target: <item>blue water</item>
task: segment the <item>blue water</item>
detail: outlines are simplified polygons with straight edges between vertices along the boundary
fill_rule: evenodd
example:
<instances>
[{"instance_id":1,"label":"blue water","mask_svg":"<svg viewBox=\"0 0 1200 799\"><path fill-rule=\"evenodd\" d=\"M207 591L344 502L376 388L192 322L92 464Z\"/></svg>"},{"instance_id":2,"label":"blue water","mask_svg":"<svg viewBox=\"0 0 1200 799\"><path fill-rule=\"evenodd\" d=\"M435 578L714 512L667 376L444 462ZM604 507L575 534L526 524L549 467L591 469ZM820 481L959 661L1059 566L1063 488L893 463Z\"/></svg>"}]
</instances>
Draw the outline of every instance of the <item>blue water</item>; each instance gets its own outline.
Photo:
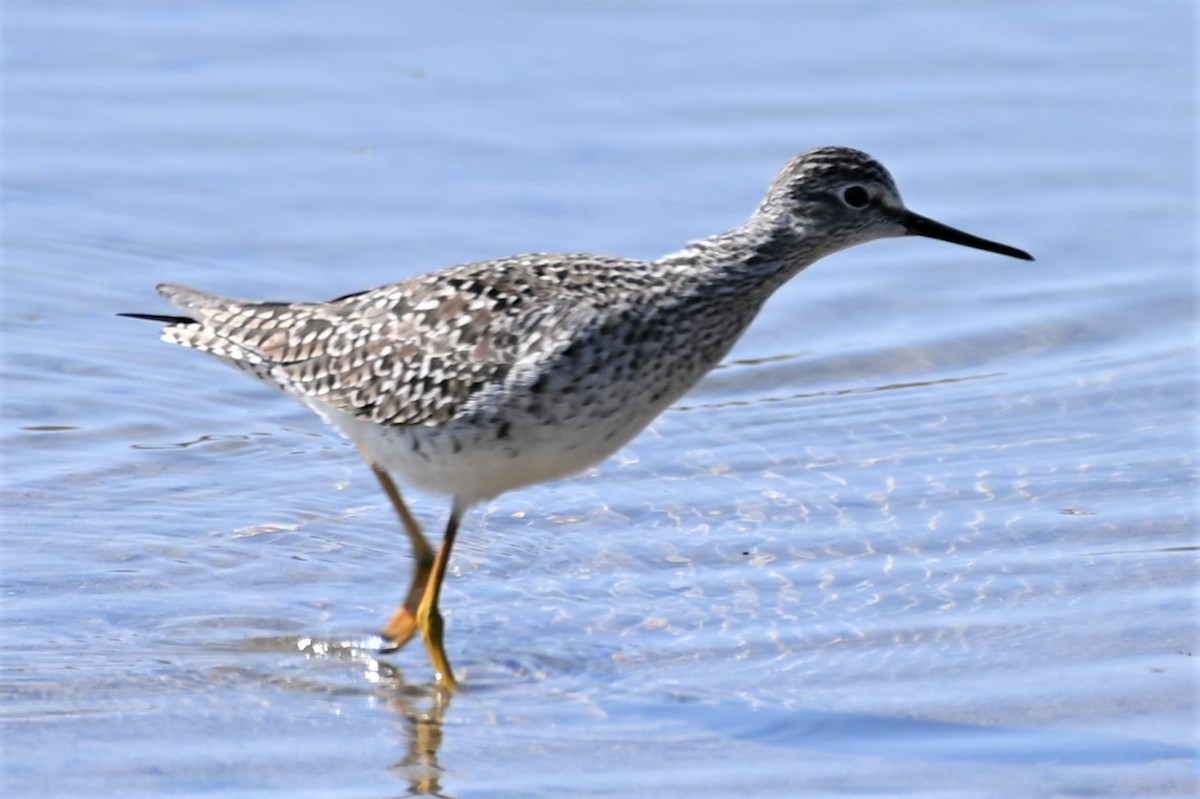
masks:
<instances>
[{"instance_id":1,"label":"blue water","mask_svg":"<svg viewBox=\"0 0 1200 799\"><path fill-rule=\"evenodd\" d=\"M2 534L0 541L0 786L5 796L380 796L527 797L1195 795L1197 770L1196 26L1192 4L758 2L476 3L7 3L3 27ZM619 455L577 478L504 496L469 517L444 590L449 649L465 687L450 699L429 690L430 668L419 647L380 657L374 634L404 592L410 559L388 504L357 454L302 407L201 356L157 342L154 326L113 316L120 311L166 312L152 285L167 280L252 299L324 299L455 263L528 251L585 251L651 258L742 222L785 160L810 146L856 145L885 161L914 210L1037 255L1030 264L930 241L884 241L830 257L782 289L721 368ZM442 502L421 496L413 509L431 529L443 523Z\"/></svg>"}]
</instances>

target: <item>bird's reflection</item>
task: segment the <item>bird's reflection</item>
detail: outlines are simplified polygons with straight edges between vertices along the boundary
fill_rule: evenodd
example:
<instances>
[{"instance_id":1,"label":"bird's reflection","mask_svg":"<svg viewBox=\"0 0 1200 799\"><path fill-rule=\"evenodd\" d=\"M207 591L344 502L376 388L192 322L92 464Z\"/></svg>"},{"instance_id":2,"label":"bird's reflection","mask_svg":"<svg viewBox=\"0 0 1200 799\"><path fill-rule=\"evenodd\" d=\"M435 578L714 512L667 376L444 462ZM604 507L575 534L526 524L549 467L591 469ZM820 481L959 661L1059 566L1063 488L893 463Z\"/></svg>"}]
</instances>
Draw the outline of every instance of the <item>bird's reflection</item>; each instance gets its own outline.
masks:
<instances>
[{"instance_id":1,"label":"bird's reflection","mask_svg":"<svg viewBox=\"0 0 1200 799\"><path fill-rule=\"evenodd\" d=\"M411 796L449 797L443 790L441 783L443 771L438 761L439 751L443 741L443 726L444 716L451 700L450 692L435 688L424 691L419 696L413 693L409 692L397 692L392 695L389 702L391 709L404 720L406 728L403 732L406 745L406 755L389 769L400 778L407 780Z\"/></svg>"},{"instance_id":2,"label":"bird's reflection","mask_svg":"<svg viewBox=\"0 0 1200 799\"><path fill-rule=\"evenodd\" d=\"M428 685L409 683L400 668L378 658L378 641L324 641L304 638L287 646L297 649L310 659L330 659L363 667L362 675L370 686L367 690L357 689L352 693L367 693L386 703L405 724L402 732L404 756L389 768L390 772L408 783L408 796L429 796L454 799L443 791L441 783L444 771L439 762L439 753L443 740L443 722L451 701L451 692Z\"/></svg>"}]
</instances>

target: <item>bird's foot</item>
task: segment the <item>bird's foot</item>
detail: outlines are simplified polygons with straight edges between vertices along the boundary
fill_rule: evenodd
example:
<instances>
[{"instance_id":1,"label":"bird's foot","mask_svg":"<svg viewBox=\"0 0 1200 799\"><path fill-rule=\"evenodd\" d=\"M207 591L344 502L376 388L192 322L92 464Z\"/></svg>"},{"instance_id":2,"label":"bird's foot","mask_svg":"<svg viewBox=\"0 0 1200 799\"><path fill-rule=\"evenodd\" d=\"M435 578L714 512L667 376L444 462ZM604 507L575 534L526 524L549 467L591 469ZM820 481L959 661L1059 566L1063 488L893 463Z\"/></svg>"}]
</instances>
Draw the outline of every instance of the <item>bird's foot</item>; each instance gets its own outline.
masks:
<instances>
[{"instance_id":1,"label":"bird's foot","mask_svg":"<svg viewBox=\"0 0 1200 799\"><path fill-rule=\"evenodd\" d=\"M401 607L383 629L379 632L385 642L379 650L384 653L394 652L404 647L413 637L419 629L419 625L415 616L405 607Z\"/></svg>"}]
</instances>

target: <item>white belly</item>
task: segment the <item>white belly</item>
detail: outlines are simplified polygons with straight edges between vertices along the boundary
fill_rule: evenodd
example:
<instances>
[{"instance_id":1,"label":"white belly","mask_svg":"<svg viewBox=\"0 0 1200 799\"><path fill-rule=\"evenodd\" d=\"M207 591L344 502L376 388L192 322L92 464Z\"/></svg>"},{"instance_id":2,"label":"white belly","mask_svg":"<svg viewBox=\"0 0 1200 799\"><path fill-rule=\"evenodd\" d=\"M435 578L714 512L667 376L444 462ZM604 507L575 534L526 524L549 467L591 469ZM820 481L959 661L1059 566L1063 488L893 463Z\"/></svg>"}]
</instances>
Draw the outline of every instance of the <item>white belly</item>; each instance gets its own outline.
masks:
<instances>
[{"instance_id":1,"label":"white belly","mask_svg":"<svg viewBox=\"0 0 1200 799\"><path fill-rule=\"evenodd\" d=\"M469 505L517 488L558 479L586 470L616 452L645 428L669 403L663 402L604 418L583 418L567 423L547 424L527 418L513 421L506 437L497 440L494 429L451 422L439 427L418 426L390 427L376 425L327 407L313 408L355 443L368 460L400 478L403 483L439 494L452 496Z\"/></svg>"}]
</instances>

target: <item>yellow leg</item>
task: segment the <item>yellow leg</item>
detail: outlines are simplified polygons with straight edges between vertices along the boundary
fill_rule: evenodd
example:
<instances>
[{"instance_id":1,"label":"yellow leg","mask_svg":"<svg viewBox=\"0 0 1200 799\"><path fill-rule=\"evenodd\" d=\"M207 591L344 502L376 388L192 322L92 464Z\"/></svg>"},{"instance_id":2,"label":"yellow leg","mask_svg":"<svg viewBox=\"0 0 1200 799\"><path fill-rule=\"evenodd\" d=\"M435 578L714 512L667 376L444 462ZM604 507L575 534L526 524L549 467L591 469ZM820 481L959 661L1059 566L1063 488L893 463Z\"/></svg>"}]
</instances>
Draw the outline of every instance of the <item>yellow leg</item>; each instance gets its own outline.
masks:
<instances>
[{"instance_id":1,"label":"yellow leg","mask_svg":"<svg viewBox=\"0 0 1200 799\"><path fill-rule=\"evenodd\" d=\"M463 510L457 500L452 507L441 547L431 569L425 589L416 611L416 617L434 669L435 683L441 687L452 690L457 686L443 643L444 624L438 606L441 587Z\"/></svg>"},{"instance_id":2,"label":"yellow leg","mask_svg":"<svg viewBox=\"0 0 1200 799\"><path fill-rule=\"evenodd\" d=\"M418 523L408 509L398 489L386 471L372 464L372 469L393 505L410 540L414 559L414 572L409 591L405 600L380 633L391 643L385 646L385 651L394 651L404 646L419 628L417 615L434 563L434 553L424 536Z\"/></svg>"}]
</instances>

